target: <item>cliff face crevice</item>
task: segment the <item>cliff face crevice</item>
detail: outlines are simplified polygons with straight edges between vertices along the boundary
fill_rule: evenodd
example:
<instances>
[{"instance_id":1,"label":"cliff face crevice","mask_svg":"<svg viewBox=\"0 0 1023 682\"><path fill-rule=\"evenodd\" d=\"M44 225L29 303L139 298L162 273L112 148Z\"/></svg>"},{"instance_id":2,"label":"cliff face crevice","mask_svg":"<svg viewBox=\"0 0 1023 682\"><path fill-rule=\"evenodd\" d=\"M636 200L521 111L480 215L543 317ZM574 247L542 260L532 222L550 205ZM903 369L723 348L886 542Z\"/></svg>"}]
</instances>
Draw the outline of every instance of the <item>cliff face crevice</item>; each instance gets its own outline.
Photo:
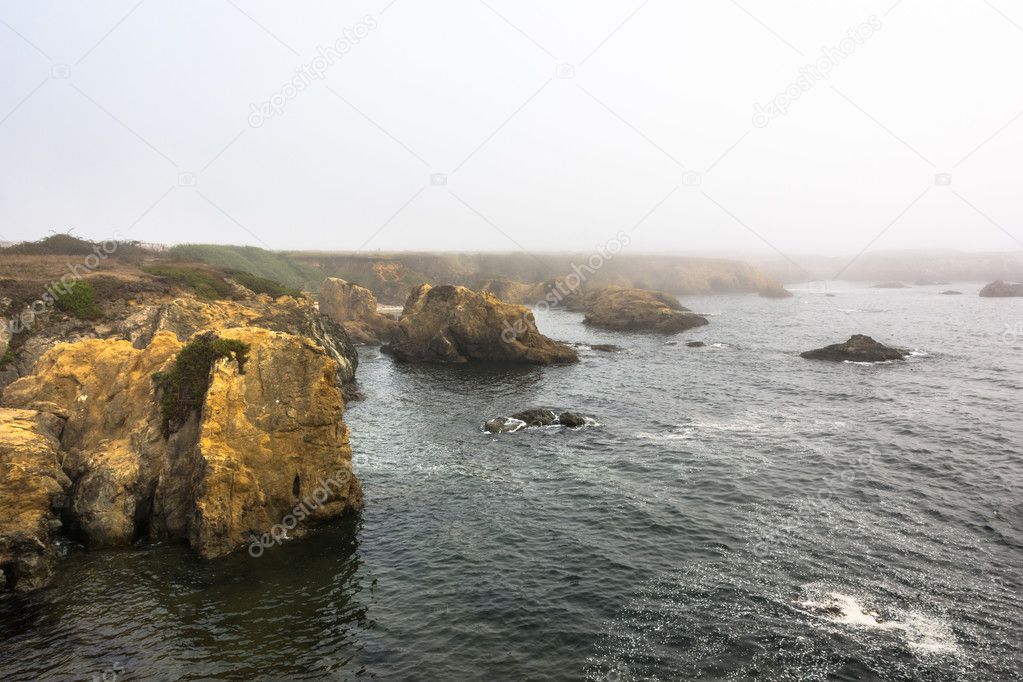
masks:
<instances>
[{"instance_id":1,"label":"cliff face crevice","mask_svg":"<svg viewBox=\"0 0 1023 682\"><path fill-rule=\"evenodd\" d=\"M201 408L166 436L154 374L170 370L184 345L172 331L157 331L143 349L127 340L90 340L56 346L41 357L33 375L19 379L5 389L0 412L0 462L34 459L34 468L27 477L0 470L0 489L20 520L0 530L0 565L24 566L16 571L32 586L44 583L52 571L53 552L24 553L26 537L48 548L60 526L51 498L60 500L71 532L91 547L125 546L140 537L183 539L201 556L212 558L230 553L266 534L303 501L294 481L307 481L306 491L323 488L314 509L290 529L292 538L310 525L362 507L361 487L351 470L351 454L336 361L311 339L258 327L218 329L217 336L242 343L249 349L244 374L234 359L219 359L213 366Z\"/></svg>"}]
</instances>

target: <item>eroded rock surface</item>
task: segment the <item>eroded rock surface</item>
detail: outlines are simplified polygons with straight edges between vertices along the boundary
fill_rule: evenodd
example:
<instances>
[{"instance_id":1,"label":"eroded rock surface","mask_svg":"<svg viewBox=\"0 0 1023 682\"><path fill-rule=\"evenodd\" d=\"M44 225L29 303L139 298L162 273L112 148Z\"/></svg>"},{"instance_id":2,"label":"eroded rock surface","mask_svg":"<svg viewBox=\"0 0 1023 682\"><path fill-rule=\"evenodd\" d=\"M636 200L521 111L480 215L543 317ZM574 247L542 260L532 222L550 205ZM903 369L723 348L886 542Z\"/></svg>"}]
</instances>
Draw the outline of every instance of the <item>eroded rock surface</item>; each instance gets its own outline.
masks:
<instances>
[{"instance_id":1,"label":"eroded rock surface","mask_svg":"<svg viewBox=\"0 0 1023 682\"><path fill-rule=\"evenodd\" d=\"M129 340L91 340L54 347L37 362L36 373L11 384L3 394L4 406L42 410L67 416L60 442L63 469L69 480L71 529L90 546L121 546L139 537L184 539L203 557L215 557L234 551L279 522L313 490L323 487L328 493L291 534L299 534L309 524L361 507L361 488L352 474L348 430L342 419L345 403L337 383L337 363L317 344L307 338L256 327L219 329L220 338L239 340L250 348L244 374L233 359L214 363L202 408L171 434L165 435L153 374L170 369L184 344L170 331L157 331L148 345L138 349Z\"/></svg>"},{"instance_id":2,"label":"eroded rock surface","mask_svg":"<svg viewBox=\"0 0 1023 682\"><path fill-rule=\"evenodd\" d=\"M438 287L422 285L411 292L403 310L395 340L386 350L399 359L407 361L457 363L477 361L509 362L527 364L575 363L579 359L576 351L539 333L530 310L524 306L502 302L490 293L472 291L464 287L447 285Z\"/></svg>"},{"instance_id":3,"label":"eroded rock surface","mask_svg":"<svg viewBox=\"0 0 1023 682\"><path fill-rule=\"evenodd\" d=\"M902 360L909 354L905 351L886 346L865 335L854 335L847 341L843 343L830 345L823 348L801 353L801 357L809 359L839 362L882 362L894 360Z\"/></svg>"},{"instance_id":4,"label":"eroded rock surface","mask_svg":"<svg viewBox=\"0 0 1023 682\"><path fill-rule=\"evenodd\" d=\"M52 576L57 556L51 537L60 529L59 513L69 482L61 470L58 459L59 441L64 419L56 415L30 410L0 408L0 589L32 590L44 586Z\"/></svg>"},{"instance_id":5,"label":"eroded rock surface","mask_svg":"<svg viewBox=\"0 0 1023 682\"><path fill-rule=\"evenodd\" d=\"M650 331L672 334L708 324L708 319L686 309L673 297L665 293L645 290L609 287L605 289L587 293L578 304L586 313L583 323L603 328L626 331Z\"/></svg>"},{"instance_id":6,"label":"eroded rock surface","mask_svg":"<svg viewBox=\"0 0 1023 682\"><path fill-rule=\"evenodd\" d=\"M397 328L397 321L389 316L378 312L378 301L371 291L365 288L338 278L328 278L322 285L319 297L320 311L336 322L342 325L354 342L370 345L379 345L391 340Z\"/></svg>"}]
</instances>

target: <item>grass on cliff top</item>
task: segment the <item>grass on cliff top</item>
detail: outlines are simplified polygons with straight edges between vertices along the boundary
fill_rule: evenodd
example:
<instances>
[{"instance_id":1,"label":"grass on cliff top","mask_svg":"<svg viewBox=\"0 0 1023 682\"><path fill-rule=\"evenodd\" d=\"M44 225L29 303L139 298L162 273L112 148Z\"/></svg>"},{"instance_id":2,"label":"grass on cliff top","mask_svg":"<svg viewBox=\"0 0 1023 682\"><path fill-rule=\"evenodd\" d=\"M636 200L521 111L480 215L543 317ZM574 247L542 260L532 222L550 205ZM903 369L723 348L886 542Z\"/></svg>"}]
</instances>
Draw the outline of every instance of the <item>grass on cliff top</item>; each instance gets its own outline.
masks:
<instances>
[{"instance_id":1,"label":"grass on cliff top","mask_svg":"<svg viewBox=\"0 0 1023 682\"><path fill-rule=\"evenodd\" d=\"M57 309L83 320L95 320L102 317L102 312L96 301L96 293L91 283L86 280L75 280L62 290L58 291L53 303Z\"/></svg>"},{"instance_id":2,"label":"grass on cliff top","mask_svg":"<svg viewBox=\"0 0 1023 682\"><path fill-rule=\"evenodd\" d=\"M210 382L211 369L216 361L223 358L229 358L237 361L240 373L244 373L244 366L248 358L249 345L237 340L221 339L211 332L197 336L184 346L178 354L170 371L153 374L153 380L160 400L163 434L166 439L186 422L192 413L201 411Z\"/></svg>"},{"instance_id":3,"label":"grass on cliff top","mask_svg":"<svg viewBox=\"0 0 1023 682\"><path fill-rule=\"evenodd\" d=\"M296 262L283 253L271 251L251 246L242 246L199 244L185 244L172 247L167 253L171 258L182 261L199 261L230 270L244 272L281 283L285 286L297 289L317 289L323 278L322 274L314 267Z\"/></svg>"},{"instance_id":4,"label":"grass on cliff top","mask_svg":"<svg viewBox=\"0 0 1023 682\"><path fill-rule=\"evenodd\" d=\"M207 300L218 300L230 298L234 291L223 275L213 270L203 267L180 265L153 265L142 268L144 272L164 278L181 287L193 291L199 298Z\"/></svg>"},{"instance_id":5,"label":"grass on cliff top","mask_svg":"<svg viewBox=\"0 0 1023 682\"><path fill-rule=\"evenodd\" d=\"M301 298L305 295L300 290L287 287L277 281L242 271L228 270L226 273L229 277L248 289L257 294L267 294L275 299L285 296L290 296L296 298Z\"/></svg>"}]
</instances>

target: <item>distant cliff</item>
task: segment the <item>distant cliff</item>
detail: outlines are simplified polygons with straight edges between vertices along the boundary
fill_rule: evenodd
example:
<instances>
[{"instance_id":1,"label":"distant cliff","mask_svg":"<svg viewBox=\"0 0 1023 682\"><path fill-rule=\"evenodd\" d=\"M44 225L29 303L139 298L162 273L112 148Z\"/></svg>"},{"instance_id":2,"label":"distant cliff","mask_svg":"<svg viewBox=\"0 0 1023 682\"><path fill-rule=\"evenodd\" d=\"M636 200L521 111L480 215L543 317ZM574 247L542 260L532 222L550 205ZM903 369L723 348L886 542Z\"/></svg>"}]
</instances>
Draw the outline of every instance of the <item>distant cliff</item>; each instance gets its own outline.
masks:
<instances>
[{"instance_id":1,"label":"distant cliff","mask_svg":"<svg viewBox=\"0 0 1023 682\"><path fill-rule=\"evenodd\" d=\"M433 285L450 284L494 291L522 292L507 297L518 303L536 289L526 286L557 279L579 280L583 287L619 286L668 291L676 294L749 293L769 291L778 287L778 282L754 267L738 261L688 257L620 254L605 258L584 254L470 253L441 254L435 253L337 253L293 252L286 255L306 272L313 270L325 277L338 277L367 287L384 303L401 304L411 289L424 283Z\"/></svg>"}]
</instances>

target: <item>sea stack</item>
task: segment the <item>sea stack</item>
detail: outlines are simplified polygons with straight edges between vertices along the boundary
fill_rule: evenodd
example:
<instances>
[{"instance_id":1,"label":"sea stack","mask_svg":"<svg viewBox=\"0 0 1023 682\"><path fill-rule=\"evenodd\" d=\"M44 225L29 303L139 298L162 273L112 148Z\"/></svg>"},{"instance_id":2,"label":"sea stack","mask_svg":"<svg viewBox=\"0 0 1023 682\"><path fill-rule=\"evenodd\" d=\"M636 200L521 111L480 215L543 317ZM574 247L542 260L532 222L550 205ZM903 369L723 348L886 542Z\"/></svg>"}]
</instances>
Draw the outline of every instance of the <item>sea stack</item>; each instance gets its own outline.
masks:
<instances>
[{"instance_id":1,"label":"sea stack","mask_svg":"<svg viewBox=\"0 0 1023 682\"><path fill-rule=\"evenodd\" d=\"M578 354L569 346L549 339L538 331L530 309L522 305L506 303L489 293L474 291L465 287L450 285L434 287L424 284L412 291L403 309L394 342L383 349L399 360L413 362L461 363L483 361L541 365L578 362Z\"/></svg>"},{"instance_id":2,"label":"sea stack","mask_svg":"<svg viewBox=\"0 0 1023 682\"><path fill-rule=\"evenodd\" d=\"M838 362L882 362L896 360L903 360L909 354L905 351L886 346L868 336L857 334L844 343L830 345L822 348L801 353L801 357L808 359Z\"/></svg>"}]
</instances>

